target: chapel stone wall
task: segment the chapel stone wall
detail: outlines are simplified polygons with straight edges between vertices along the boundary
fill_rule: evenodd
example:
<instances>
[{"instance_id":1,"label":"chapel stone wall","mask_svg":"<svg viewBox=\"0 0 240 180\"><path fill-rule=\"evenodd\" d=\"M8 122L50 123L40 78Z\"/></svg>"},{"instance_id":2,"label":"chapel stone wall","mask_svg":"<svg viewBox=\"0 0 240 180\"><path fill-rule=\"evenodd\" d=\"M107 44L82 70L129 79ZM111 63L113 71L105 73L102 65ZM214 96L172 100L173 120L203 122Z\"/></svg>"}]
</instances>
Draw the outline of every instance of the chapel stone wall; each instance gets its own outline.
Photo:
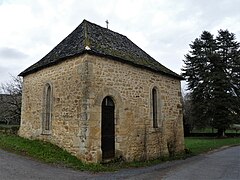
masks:
<instances>
[{"instance_id":1,"label":"chapel stone wall","mask_svg":"<svg viewBox=\"0 0 240 180\"><path fill-rule=\"evenodd\" d=\"M156 73L140 68L134 67L124 63L105 58L93 56L89 56L88 59L89 64L92 68L92 81L92 88L90 99L91 108L90 121L94 122L98 125L93 134L102 134L99 127L101 116L101 103L104 97L108 96L112 97L115 102L116 108L115 116L116 144L116 148L117 156L123 156L127 161L138 160L151 159L166 155L170 153L176 153L182 151L184 147L183 136L182 114L181 93L181 86L179 80ZM158 94L159 109L158 114L158 128L153 128L151 94L152 88L157 88ZM97 149L101 149L98 137L93 143L98 145ZM101 152L96 154L100 154L97 158L101 159ZM90 128L90 134L92 132Z\"/></svg>"},{"instance_id":2,"label":"chapel stone wall","mask_svg":"<svg viewBox=\"0 0 240 180\"><path fill-rule=\"evenodd\" d=\"M169 153L182 151L184 147L183 136L180 81L176 79L147 70L142 68L138 68L121 62L106 58L86 54L79 57L69 59L53 66L48 67L24 77L24 82L21 127L19 133L21 136L34 139L43 139L51 142L63 148L85 161L90 162L99 162L102 160L101 153L101 105L102 101L106 96L110 96L114 100L115 106L115 139L116 157L123 157L126 161L150 159L169 154ZM51 83L53 93L52 106L52 129L51 134L42 134L42 116L44 89L45 83ZM158 116L158 128L153 128L151 100L151 94L152 88L157 88L158 94L159 109Z\"/></svg>"}]
</instances>

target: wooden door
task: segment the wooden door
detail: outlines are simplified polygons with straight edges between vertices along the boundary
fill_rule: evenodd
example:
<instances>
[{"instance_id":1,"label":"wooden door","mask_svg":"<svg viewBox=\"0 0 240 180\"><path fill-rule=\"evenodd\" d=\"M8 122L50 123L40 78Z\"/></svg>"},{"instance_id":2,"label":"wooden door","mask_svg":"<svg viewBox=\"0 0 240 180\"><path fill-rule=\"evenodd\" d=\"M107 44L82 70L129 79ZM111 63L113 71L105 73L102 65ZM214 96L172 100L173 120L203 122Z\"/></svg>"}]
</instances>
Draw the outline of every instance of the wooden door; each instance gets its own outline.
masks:
<instances>
[{"instance_id":1,"label":"wooden door","mask_svg":"<svg viewBox=\"0 0 240 180\"><path fill-rule=\"evenodd\" d=\"M101 129L102 127L101 134L101 141L102 157L103 159L107 159L114 158L115 154L115 134L114 115L114 110L115 108L113 100L112 101L111 97L107 96L108 97L105 97L102 103L102 116Z\"/></svg>"}]
</instances>

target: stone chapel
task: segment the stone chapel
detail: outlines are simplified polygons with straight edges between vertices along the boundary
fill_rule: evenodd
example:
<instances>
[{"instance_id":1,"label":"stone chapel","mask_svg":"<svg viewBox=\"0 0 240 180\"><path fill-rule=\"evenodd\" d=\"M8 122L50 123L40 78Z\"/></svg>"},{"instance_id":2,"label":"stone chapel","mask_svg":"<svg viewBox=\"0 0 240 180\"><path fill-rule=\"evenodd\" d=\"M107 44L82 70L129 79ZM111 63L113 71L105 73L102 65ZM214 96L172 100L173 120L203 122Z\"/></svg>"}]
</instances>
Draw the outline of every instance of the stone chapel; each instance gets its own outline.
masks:
<instances>
[{"instance_id":1,"label":"stone chapel","mask_svg":"<svg viewBox=\"0 0 240 180\"><path fill-rule=\"evenodd\" d=\"M66 150L85 162L91 162L95 163L107 161L116 158L121 158L127 161L152 159L183 151L184 147L181 95L181 87L180 82L183 78L159 63L125 36L85 20L80 25L45 56L40 60L19 74L23 77L22 115L19 135L31 139L39 139L51 142Z\"/></svg>"}]
</instances>

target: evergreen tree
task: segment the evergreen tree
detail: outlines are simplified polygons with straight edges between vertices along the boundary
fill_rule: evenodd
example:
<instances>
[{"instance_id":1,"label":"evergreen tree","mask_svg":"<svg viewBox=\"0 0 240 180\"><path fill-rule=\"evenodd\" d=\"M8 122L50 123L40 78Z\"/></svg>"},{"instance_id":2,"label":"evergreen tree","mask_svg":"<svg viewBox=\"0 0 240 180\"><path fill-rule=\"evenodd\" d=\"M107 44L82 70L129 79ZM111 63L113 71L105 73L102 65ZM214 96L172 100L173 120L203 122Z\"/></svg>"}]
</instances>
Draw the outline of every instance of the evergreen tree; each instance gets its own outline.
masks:
<instances>
[{"instance_id":1,"label":"evergreen tree","mask_svg":"<svg viewBox=\"0 0 240 180\"><path fill-rule=\"evenodd\" d=\"M215 39L212 34L206 31L190 45L191 51L186 55L184 60L185 66L183 69L183 75L186 79L188 84L188 88L191 92L193 114L196 120L195 124L199 127L211 126L218 129L218 133L222 135L229 126L239 120L240 98L240 88L239 84L240 80L240 64L239 62L240 58L239 43L235 41L235 35L225 30L220 30L217 37Z\"/></svg>"}]
</instances>

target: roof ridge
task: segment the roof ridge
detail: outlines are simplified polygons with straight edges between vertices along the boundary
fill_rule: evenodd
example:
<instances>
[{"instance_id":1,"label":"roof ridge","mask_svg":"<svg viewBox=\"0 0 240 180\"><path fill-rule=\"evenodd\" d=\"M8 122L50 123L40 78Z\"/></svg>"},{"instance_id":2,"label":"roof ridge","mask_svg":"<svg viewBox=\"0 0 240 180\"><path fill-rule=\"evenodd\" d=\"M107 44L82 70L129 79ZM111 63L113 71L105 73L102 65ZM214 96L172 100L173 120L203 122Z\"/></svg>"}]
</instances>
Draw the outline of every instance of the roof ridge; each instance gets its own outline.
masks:
<instances>
[{"instance_id":1,"label":"roof ridge","mask_svg":"<svg viewBox=\"0 0 240 180\"><path fill-rule=\"evenodd\" d=\"M131 64L140 67L146 68L155 72L156 72L172 76L179 79L183 79L182 77L166 67L152 57L148 54L136 44L131 41L128 37L124 35L107 28L101 26L84 19L81 24L76 27L72 32L59 43L46 55L40 60L19 74L21 76L23 76L39 70L46 67L56 64L66 59L71 57L78 56L85 53L94 53L99 56L113 57L115 59L120 59L125 63Z\"/></svg>"},{"instance_id":2,"label":"roof ridge","mask_svg":"<svg viewBox=\"0 0 240 180\"><path fill-rule=\"evenodd\" d=\"M132 40L125 35L122 34L114 31L110 29L103 27L97 24L91 22L85 19L82 21L86 24L85 28L88 28L87 27L88 23L89 24L96 26L100 28L104 28L104 29L117 34L121 36L126 38L126 39L132 43L141 50L148 56L152 59L154 59L153 57L146 52L144 51L146 50L144 50L133 42ZM85 36L86 34L85 38L88 38L87 33L87 29L86 29L86 33ZM158 61L157 62L160 64ZM88 45L87 43L86 45Z\"/></svg>"},{"instance_id":3,"label":"roof ridge","mask_svg":"<svg viewBox=\"0 0 240 180\"><path fill-rule=\"evenodd\" d=\"M97 24L92 22L85 19L84 19L81 24L84 22L88 24L90 24L94 26L96 26L100 28L104 29L113 33L115 33L122 36L127 37L127 36L115 31L110 29Z\"/></svg>"},{"instance_id":4,"label":"roof ridge","mask_svg":"<svg viewBox=\"0 0 240 180\"><path fill-rule=\"evenodd\" d=\"M87 25L89 25L86 23L90 23L88 21L84 19L82 23L78 26L82 26L80 25L83 23L84 35L84 48L89 47L90 47L90 43L88 37Z\"/></svg>"}]
</instances>

